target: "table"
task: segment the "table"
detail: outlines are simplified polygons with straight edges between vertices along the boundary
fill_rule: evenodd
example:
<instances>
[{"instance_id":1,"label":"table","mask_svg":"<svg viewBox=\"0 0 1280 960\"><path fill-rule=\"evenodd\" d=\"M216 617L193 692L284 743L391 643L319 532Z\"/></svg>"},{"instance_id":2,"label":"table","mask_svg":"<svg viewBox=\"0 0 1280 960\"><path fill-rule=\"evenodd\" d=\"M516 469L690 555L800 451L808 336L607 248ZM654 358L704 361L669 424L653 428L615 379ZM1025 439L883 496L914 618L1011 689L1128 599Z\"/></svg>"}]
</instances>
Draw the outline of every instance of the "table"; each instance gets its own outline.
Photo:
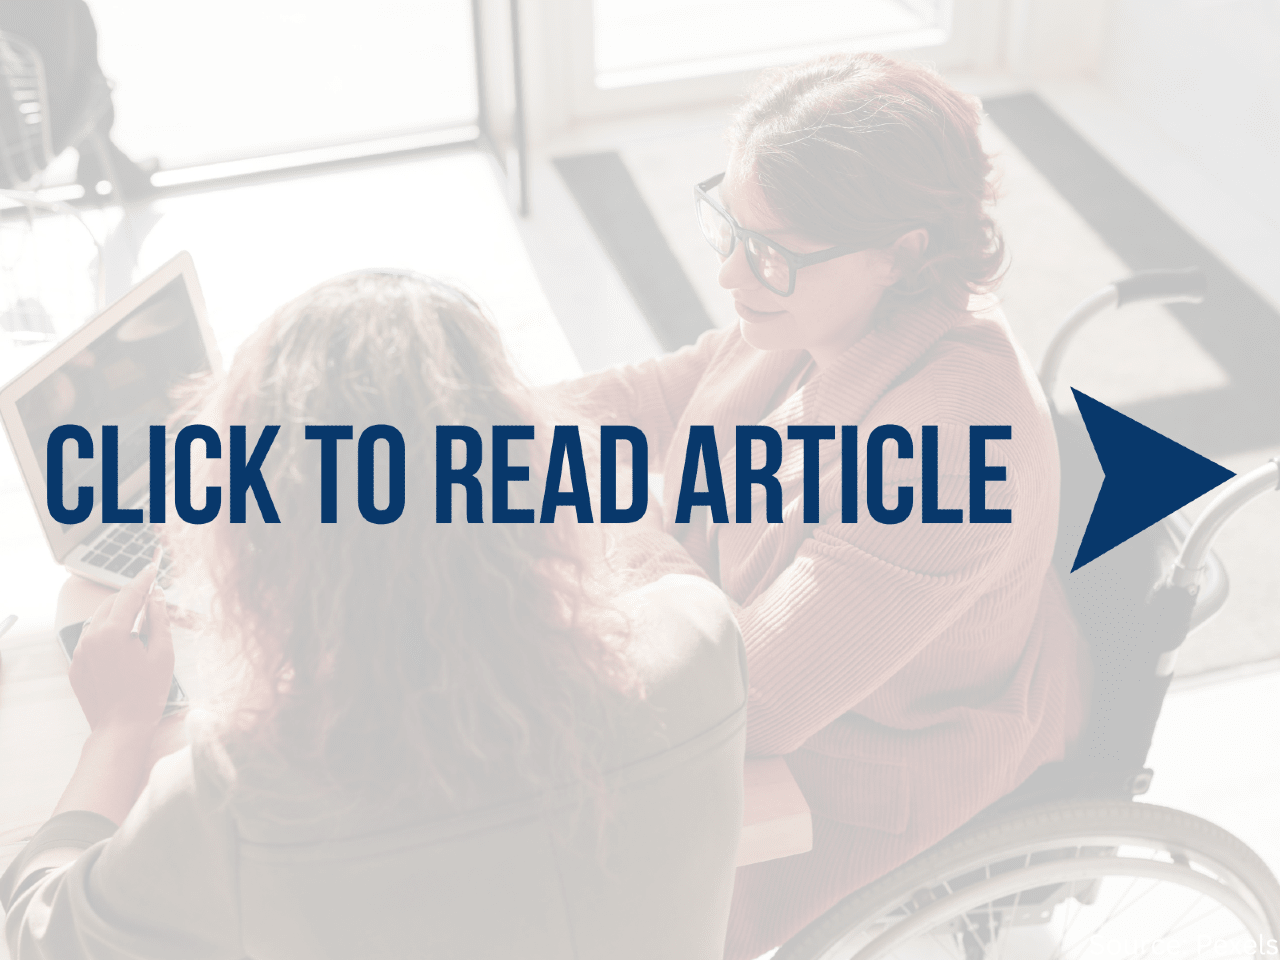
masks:
<instances>
[{"instance_id":1,"label":"table","mask_svg":"<svg viewBox=\"0 0 1280 960\"><path fill-rule=\"evenodd\" d=\"M53 637L38 637L20 643L0 646L0 804L0 872L48 816L75 768L88 728L68 682L66 662ZM783 758L748 759L744 772L745 802L738 861L740 866L808 851L812 845L812 824L808 807ZM76 576L69 576L59 594L54 629L86 618L111 591Z\"/></svg>"}]
</instances>

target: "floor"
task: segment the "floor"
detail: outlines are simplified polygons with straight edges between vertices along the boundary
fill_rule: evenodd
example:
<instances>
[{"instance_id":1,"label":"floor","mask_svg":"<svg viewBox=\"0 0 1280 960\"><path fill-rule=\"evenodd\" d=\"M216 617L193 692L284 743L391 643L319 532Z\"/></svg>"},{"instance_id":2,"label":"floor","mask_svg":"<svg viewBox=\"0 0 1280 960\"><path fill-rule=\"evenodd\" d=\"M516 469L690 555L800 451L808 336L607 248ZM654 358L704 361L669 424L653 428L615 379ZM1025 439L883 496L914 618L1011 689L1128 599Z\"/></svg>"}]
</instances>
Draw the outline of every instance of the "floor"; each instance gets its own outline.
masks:
<instances>
[{"instance_id":1,"label":"floor","mask_svg":"<svg viewBox=\"0 0 1280 960\"><path fill-rule=\"evenodd\" d=\"M370 265L406 266L456 279L483 295L518 361L545 380L658 353L656 341L550 165L550 154L533 158L533 217L517 225L508 215L488 160L461 152L432 159L175 198L127 214L103 214L94 223L109 233L108 256L115 293L185 248L194 255L218 342L227 360L250 329L286 298L335 273ZM1280 653L1275 597L1280 595L1280 496L1253 505L1248 516L1225 531L1218 548L1232 574L1233 596L1226 609L1188 642L1179 678L1168 700L1150 760L1158 774L1148 800L1196 812L1239 834L1280 873L1280 820L1274 816L1274 798L1280 795L1280 755L1275 750L1280 672L1264 662ZM993 127L985 132L1001 159L1004 193L999 212L1015 260L1002 294L1011 323L1033 360L1042 352L1056 318L1091 289L1125 273L1123 266ZM718 113L697 113L660 121L640 121L577 135L558 150L618 147L713 320L733 323L726 298L715 283L715 260L692 225L688 185L723 168ZM1217 386L1223 374L1162 309L1136 309L1084 334L1067 362L1064 380L1111 402ZM6 447L0 450L0 616L14 611L21 619L0 647L45 642L61 574L50 558ZM1256 450L1225 460L1238 471L1280 450ZM0 353L0 365L20 362Z\"/></svg>"},{"instance_id":2,"label":"floor","mask_svg":"<svg viewBox=\"0 0 1280 960\"><path fill-rule=\"evenodd\" d=\"M1141 800L1187 811L1209 820L1233 833L1258 853L1276 875L1280 876L1280 818L1277 814L1277 799L1280 795L1280 752L1275 749L1280 727L1275 704L1280 700L1280 665L1272 664L1265 668L1202 680L1178 681L1166 700L1147 765L1155 771L1151 789Z\"/></svg>"}]
</instances>

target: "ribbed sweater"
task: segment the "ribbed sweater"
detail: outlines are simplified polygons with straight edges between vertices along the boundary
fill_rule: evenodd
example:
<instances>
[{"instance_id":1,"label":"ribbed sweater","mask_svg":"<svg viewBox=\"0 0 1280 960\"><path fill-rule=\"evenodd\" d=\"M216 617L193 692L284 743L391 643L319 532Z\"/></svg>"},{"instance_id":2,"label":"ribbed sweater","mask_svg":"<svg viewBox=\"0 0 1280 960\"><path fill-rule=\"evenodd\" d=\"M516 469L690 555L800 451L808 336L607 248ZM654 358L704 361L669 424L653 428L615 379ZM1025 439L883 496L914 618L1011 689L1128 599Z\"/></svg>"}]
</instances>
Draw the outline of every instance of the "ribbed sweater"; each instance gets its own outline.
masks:
<instances>
[{"instance_id":1,"label":"ribbed sweater","mask_svg":"<svg viewBox=\"0 0 1280 960\"><path fill-rule=\"evenodd\" d=\"M708 332L673 355L584 377L560 392L580 404L585 422L634 424L646 432L652 469L663 473L663 512L618 535L620 555L648 580L673 571L708 575L735 601L749 656L748 754L785 756L816 818L813 852L739 870L726 957L747 960L777 945L839 899L932 844L1016 786L1041 764L1060 758L1084 721L1081 640L1050 562L1057 522L1059 470L1057 448L1045 397L997 310L974 314L925 303L874 329L774 408L766 408L807 360L802 352L758 351L735 328ZM783 523L767 523L764 488L753 486L753 523L735 524L736 426L758 423L775 427L784 439L791 424L835 425L837 440L822 442L819 523L802 521L803 444L783 439ZM904 523L876 523L867 511L866 458L859 449L858 523L841 522L840 426L857 424L860 448L880 424L900 424L913 436L913 458L898 458L894 443L884 445L884 504L894 506L900 484L914 487L914 508ZM730 523L713 523L700 506L687 524L674 523L690 425L714 425ZM1012 510L1011 523L969 523L969 426L1010 425L1011 439L987 442L986 463L1006 466L1006 481L985 484L986 507ZM921 522L922 425L938 426L938 506L963 509L966 523ZM764 464L764 446L757 442L753 464Z\"/></svg>"}]
</instances>

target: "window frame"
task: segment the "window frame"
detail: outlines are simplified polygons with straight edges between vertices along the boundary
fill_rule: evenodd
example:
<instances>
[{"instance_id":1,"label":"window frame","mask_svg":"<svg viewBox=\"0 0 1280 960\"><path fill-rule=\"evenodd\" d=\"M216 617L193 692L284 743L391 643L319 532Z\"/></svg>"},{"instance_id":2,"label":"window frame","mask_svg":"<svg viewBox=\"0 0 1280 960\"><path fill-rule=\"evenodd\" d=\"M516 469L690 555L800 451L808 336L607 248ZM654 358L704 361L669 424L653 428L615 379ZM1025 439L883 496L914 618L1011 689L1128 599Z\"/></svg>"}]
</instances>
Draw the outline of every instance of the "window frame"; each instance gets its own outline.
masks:
<instances>
[{"instance_id":1,"label":"window frame","mask_svg":"<svg viewBox=\"0 0 1280 960\"><path fill-rule=\"evenodd\" d=\"M546 109L547 116L556 116L566 126L629 114L655 112L722 103L738 99L763 67L687 76L623 86L600 87L597 83L594 56L594 21L593 0L558 0L538 5L544 22L531 40L540 47L530 51L530 60L557 65L560 82L544 89L543 94L561 97L560 109ZM938 44L904 49L891 42L856 44L831 44L795 49L793 57L770 56L768 64L797 61L828 49L875 49L902 57L930 62L942 70L979 70L999 64L1003 38L1004 0L952 0L947 41Z\"/></svg>"}]
</instances>

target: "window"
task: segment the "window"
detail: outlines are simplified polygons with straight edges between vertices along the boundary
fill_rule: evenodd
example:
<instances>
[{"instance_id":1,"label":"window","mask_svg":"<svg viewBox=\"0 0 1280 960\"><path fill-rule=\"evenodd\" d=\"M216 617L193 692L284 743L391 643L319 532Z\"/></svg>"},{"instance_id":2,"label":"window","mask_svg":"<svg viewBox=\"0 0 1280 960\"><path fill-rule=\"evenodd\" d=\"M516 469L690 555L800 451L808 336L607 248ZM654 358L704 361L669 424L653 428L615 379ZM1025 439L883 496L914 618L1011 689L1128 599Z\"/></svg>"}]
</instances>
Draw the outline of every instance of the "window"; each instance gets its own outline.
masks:
<instances>
[{"instance_id":1,"label":"window","mask_svg":"<svg viewBox=\"0 0 1280 960\"><path fill-rule=\"evenodd\" d=\"M115 83L116 143L135 159L155 157L165 169L411 136L430 130L477 123L477 90L470 0L365 0L357 5L341 0L222 0L215 4L188 4L162 0L89 0L99 32L99 54L104 73Z\"/></svg>"},{"instance_id":2,"label":"window","mask_svg":"<svg viewBox=\"0 0 1280 960\"><path fill-rule=\"evenodd\" d=\"M593 0L595 86L601 90L756 69L838 49L915 49L942 44L949 38L951 0L646 0Z\"/></svg>"}]
</instances>

